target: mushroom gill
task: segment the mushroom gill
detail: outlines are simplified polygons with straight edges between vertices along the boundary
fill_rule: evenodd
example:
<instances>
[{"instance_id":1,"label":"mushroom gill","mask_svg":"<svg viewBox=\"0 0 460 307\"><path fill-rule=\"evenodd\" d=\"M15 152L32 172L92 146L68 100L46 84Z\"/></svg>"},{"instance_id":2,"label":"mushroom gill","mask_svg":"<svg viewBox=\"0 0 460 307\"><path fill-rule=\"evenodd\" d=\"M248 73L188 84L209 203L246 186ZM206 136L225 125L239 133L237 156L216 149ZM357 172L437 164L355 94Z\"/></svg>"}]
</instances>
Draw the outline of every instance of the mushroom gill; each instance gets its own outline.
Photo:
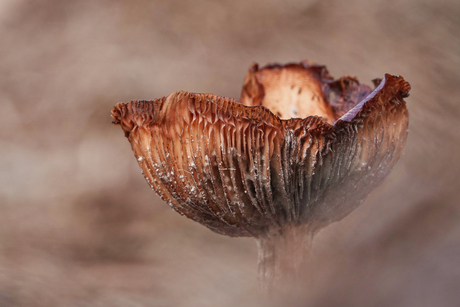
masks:
<instances>
[{"instance_id":1,"label":"mushroom gill","mask_svg":"<svg viewBox=\"0 0 460 307\"><path fill-rule=\"evenodd\" d=\"M308 247L307 243L319 229L346 216L360 204L369 193L385 179L401 155L407 138L408 114L403 98L408 96L410 85L403 78L386 74L383 79L374 81L377 87L373 90L349 76L335 80L330 76L325 67L304 62L282 65L269 65L261 69L255 64L250 68L244 82L240 103L230 98L207 94L200 94L181 91L153 101L135 101L117 104L112 111L113 123L121 126L130 143L146 180L155 192L176 211L218 233L233 236L252 236L258 240L260 249L259 268L263 279L283 274L272 263L285 262L288 271L296 271ZM276 249L296 249L297 244L306 245L293 261L292 255L287 259Z\"/></svg>"}]
</instances>

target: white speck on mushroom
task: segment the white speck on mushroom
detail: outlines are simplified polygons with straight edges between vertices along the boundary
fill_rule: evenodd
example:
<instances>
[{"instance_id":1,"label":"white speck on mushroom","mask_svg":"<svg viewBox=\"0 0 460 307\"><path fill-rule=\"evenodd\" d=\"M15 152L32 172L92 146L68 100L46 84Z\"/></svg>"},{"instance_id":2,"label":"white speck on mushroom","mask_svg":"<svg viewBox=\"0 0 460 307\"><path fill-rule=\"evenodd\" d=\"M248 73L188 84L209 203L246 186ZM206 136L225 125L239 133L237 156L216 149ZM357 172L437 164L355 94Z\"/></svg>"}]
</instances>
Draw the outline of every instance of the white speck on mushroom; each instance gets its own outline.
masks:
<instances>
[{"instance_id":1,"label":"white speck on mushroom","mask_svg":"<svg viewBox=\"0 0 460 307\"><path fill-rule=\"evenodd\" d=\"M290 107L290 116L293 117L297 117L298 115L298 109L296 105L292 104Z\"/></svg>"}]
</instances>

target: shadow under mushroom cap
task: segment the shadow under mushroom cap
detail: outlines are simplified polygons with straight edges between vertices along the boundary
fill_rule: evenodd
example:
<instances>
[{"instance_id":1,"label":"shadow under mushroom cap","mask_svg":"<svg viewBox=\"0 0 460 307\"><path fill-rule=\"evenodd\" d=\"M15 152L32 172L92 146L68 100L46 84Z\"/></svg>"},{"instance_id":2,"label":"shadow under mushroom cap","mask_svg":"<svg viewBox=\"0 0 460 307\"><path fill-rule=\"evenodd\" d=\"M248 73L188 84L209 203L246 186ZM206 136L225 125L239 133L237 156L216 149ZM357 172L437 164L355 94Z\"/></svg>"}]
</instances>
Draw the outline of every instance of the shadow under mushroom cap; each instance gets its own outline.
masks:
<instances>
[{"instance_id":1,"label":"shadow under mushroom cap","mask_svg":"<svg viewBox=\"0 0 460 307\"><path fill-rule=\"evenodd\" d=\"M282 231L288 225L308 224L312 232L343 218L359 205L369 193L385 179L401 155L407 138L408 114L403 98L408 96L410 85L403 78L386 74L374 91L349 76L334 80L323 66L302 62L283 65L274 64L259 69L256 64L251 67L244 82L241 100L245 105L229 98L208 94L200 94L180 91L154 101L132 101L126 104L118 103L111 112L115 124L121 126L130 142L136 158L147 181L160 197L179 213L206 226L212 230L225 235L263 237L270 233ZM304 118L280 119L294 113Z\"/></svg>"}]
</instances>

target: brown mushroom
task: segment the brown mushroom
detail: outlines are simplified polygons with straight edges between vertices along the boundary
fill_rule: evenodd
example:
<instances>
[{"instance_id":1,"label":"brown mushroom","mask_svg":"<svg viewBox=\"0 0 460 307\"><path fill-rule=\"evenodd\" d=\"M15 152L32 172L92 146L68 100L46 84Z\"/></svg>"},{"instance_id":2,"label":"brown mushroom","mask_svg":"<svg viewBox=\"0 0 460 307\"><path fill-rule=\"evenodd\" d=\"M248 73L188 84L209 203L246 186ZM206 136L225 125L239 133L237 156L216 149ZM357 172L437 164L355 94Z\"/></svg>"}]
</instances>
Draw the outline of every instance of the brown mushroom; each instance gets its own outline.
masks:
<instances>
[{"instance_id":1,"label":"brown mushroom","mask_svg":"<svg viewBox=\"0 0 460 307\"><path fill-rule=\"evenodd\" d=\"M218 233L233 236L253 236L259 241L259 270L262 280L296 272L309 248L309 243L316 232L332 222L340 220L357 207L371 191L385 179L401 155L406 141L408 125L408 113L403 98L408 96L410 85L403 78L386 74L382 80L376 80L374 90L347 76L334 81L324 66L304 62L268 65L260 69L254 63L245 78L240 103L230 98L180 91L154 101L132 101L126 104L118 103L112 111L113 123L121 126L148 183L165 202L178 212Z\"/></svg>"}]
</instances>

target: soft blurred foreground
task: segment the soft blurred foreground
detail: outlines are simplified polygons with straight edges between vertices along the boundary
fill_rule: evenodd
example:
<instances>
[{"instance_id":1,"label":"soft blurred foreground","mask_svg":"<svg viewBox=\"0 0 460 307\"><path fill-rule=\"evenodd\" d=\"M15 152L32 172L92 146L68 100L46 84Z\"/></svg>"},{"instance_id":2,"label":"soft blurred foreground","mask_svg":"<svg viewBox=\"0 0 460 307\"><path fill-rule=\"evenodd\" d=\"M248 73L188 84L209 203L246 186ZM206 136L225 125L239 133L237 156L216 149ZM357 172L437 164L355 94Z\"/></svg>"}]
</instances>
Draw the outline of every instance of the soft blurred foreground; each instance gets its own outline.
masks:
<instances>
[{"instance_id":1,"label":"soft blurred foreground","mask_svg":"<svg viewBox=\"0 0 460 307\"><path fill-rule=\"evenodd\" d=\"M2 0L0 4L0 99L1 103L0 160L0 306L395 306L457 306L460 302L460 133L458 129L460 86L460 1L261 1L145 1L60 1ZM153 99L180 90L207 92L238 98L245 73L254 60L259 63L297 61L306 59L327 65L332 76L353 75L365 84L385 73L400 74L412 84L411 96L407 99L410 116L410 132L405 154L384 185L377 190L351 215L321 231L315 239L305 278L287 295L266 300L258 294L256 245L252 239L224 237L176 214L153 193L145 182L121 129L111 125L110 111L115 103L138 99Z\"/></svg>"}]
</instances>

